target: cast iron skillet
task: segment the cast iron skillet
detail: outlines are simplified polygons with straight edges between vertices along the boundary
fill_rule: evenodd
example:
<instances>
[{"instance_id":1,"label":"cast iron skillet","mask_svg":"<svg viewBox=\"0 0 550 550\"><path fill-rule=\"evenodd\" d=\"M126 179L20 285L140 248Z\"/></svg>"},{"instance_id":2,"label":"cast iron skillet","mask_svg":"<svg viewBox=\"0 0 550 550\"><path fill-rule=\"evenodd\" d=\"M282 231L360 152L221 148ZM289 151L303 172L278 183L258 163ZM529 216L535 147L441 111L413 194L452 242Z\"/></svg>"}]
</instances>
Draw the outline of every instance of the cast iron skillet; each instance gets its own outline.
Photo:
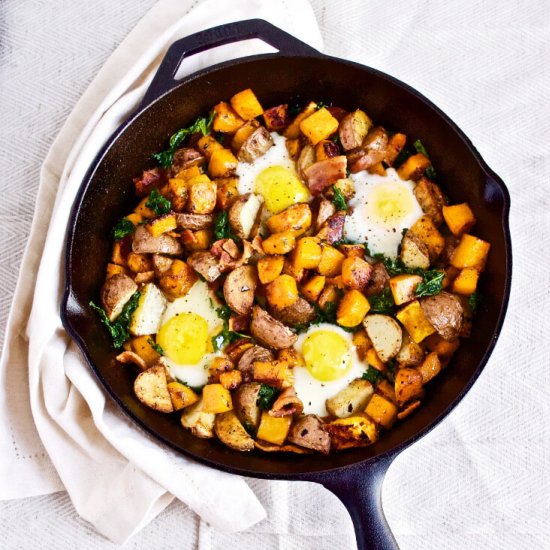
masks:
<instances>
[{"instance_id":1,"label":"cast iron skillet","mask_svg":"<svg viewBox=\"0 0 550 550\"><path fill-rule=\"evenodd\" d=\"M66 284L61 313L65 327L110 395L138 425L177 451L215 468L240 475L272 479L318 481L340 498L352 516L359 548L397 548L381 508L381 488L384 475L395 456L441 421L453 409L475 381L490 356L502 326L510 290L512 259L508 222L509 196L503 181L490 170L465 135L448 117L418 92L394 78L364 66L324 55L262 20L249 20L217 27L182 39L172 44L138 110L111 137L90 166L74 205L68 231L66 254ZM150 154L166 147L168 136L200 114L206 114L213 105L250 86L267 107L295 98L323 100L350 109L361 107L378 123L389 129L404 131L410 140L421 138L429 151L451 203L469 201L477 218L476 234L492 243L488 266L482 278L482 291L486 297L482 310L477 315L472 337L464 341L452 363L429 388L421 409L388 432L372 447L323 456L274 455L256 452L241 454L222 445L218 440L200 440L181 427L177 415L163 415L139 404L132 391L133 373L114 365L115 352L96 314L88 307L89 300L97 298L110 252L109 231L135 202L132 179L150 164ZM175 82L174 75L183 58L220 45L257 37L278 49L280 53L254 56L222 63Z\"/></svg>"}]
</instances>

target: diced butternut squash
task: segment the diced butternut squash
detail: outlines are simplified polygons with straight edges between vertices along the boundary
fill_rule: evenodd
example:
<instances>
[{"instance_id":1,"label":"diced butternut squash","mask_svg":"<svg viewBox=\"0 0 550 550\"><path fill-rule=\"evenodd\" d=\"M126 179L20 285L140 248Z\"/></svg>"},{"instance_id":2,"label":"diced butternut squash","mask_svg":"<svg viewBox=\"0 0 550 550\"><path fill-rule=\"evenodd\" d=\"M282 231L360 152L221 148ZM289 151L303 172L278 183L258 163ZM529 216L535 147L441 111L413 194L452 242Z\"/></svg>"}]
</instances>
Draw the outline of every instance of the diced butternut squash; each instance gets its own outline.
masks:
<instances>
[{"instance_id":1,"label":"diced butternut squash","mask_svg":"<svg viewBox=\"0 0 550 550\"><path fill-rule=\"evenodd\" d=\"M292 257L294 266L299 269L301 268L306 269L315 269L320 264L322 253L322 248L319 240L315 237L304 237L297 240Z\"/></svg>"},{"instance_id":2,"label":"diced butternut squash","mask_svg":"<svg viewBox=\"0 0 550 550\"><path fill-rule=\"evenodd\" d=\"M154 219L147 223L145 227L153 237L157 237L169 231L176 229L177 225L176 220L176 216L173 214L167 214Z\"/></svg>"},{"instance_id":3,"label":"diced butternut squash","mask_svg":"<svg viewBox=\"0 0 550 550\"><path fill-rule=\"evenodd\" d=\"M214 413L216 414L226 412L233 409L233 406L230 391L224 388L221 384L215 383L217 384L208 384L203 387L203 400L202 411L206 413Z\"/></svg>"},{"instance_id":4,"label":"diced butternut squash","mask_svg":"<svg viewBox=\"0 0 550 550\"><path fill-rule=\"evenodd\" d=\"M184 384L177 382L171 382L167 385L173 407L175 411L181 410L199 401L199 396L190 388Z\"/></svg>"},{"instance_id":5,"label":"diced butternut squash","mask_svg":"<svg viewBox=\"0 0 550 550\"><path fill-rule=\"evenodd\" d=\"M229 208L235 199L239 196L238 187L238 178L234 177L227 178L216 179L217 189L217 198L216 207L221 210L225 210Z\"/></svg>"},{"instance_id":6,"label":"diced butternut squash","mask_svg":"<svg viewBox=\"0 0 550 550\"><path fill-rule=\"evenodd\" d=\"M423 280L420 275L403 274L391 278L389 284L396 305L401 305L406 303L415 299L415 292L417 287Z\"/></svg>"},{"instance_id":7,"label":"diced butternut squash","mask_svg":"<svg viewBox=\"0 0 550 550\"><path fill-rule=\"evenodd\" d=\"M490 244L487 242L472 235L464 234L461 239L454 252L451 259L451 265L460 269L471 267L473 267L481 271L484 269L486 261L490 248Z\"/></svg>"},{"instance_id":8,"label":"diced butternut squash","mask_svg":"<svg viewBox=\"0 0 550 550\"><path fill-rule=\"evenodd\" d=\"M130 270L135 273L140 273L147 272L152 270L152 263L150 258L148 255L129 252L127 259L127 265Z\"/></svg>"},{"instance_id":9,"label":"diced butternut squash","mask_svg":"<svg viewBox=\"0 0 550 550\"><path fill-rule=\"evenodd\" d=\"M479 277L479 271L475 268L470 267L462 269L453 282L452 291L458 294L464 295L468 296L474 293L476 290Z\"/></svg>"},{"instance_id":10,"label":"diced butternut squash","mask_svg":"<svg viewBox=\"0 0 550 550\"><path fill-rule=\"evenodd\" d=\"M262 246L263 249L266 254L275 255L281 255L290 252L294 247L296 243L294 232L290 231L282 231L284 232L275 233L271 235L263 241Z\"/></svg>"},{"instance_id":11,"label":"diced butternut squash","mask_svg":"<svg viewBox=\"0 0 550 550\"><path fill-rule=\"evenodd\" d=\"M356 349L356 353L361 361L365 361L368 350L372 348L372 343L367 335L365 330L359 330L352 335L352 341Z\"/></svg>"},{"instance_id":12,"label":"diced butternut squash","mask_svg":"<svg viewBox=\"0 0 550 550\"><path fill-rule=\"evenodd\" d=\"M370 400L365 410L365 413L378 424L387 429L391 428L397 417L397 406L389 400L379 394L375 393Z\"/></svg>"},{"instance_id":13,"label":"diced butternut squash","mask_svg":"<svg viewBox=\"0 0 550 550\"><path fill-rule=\"evenodd\" d=\"M340 251L333 247L327 244L323 245L321 260L317 268L318 273L327 277L334 277L340 274L342 269L342 264L345 258L343 254Z\"/></svg>"},{"instance_id":14,"label":"diced butternut squash","mask_svg":"<svg viewBox=\"0 0 550 550\"><path fill-rule=\"evenodd\" d=\"M422 363L417 367L417 371L421 374L422 378L422 383L425 384L435 377L440 372L442 367L441 362L437 353L436 352L432 352L427 355Z\"/></svg>"},{"instance_id":15,"label":"diced butternut squash","mask_svg":"<svg viewBox=\"0 0 550 550\"><path fill-rule=\"evenodd\" d=\"M421 374L415 369L406 367L398 370L395 377L395 393L398 406L402 406L410 401L415 400L423 396L423 379Z\"/></svg>"},{"instance_id":16,"label":"diced butternut squash","mask_svg":"<svg viewBox=\"0 0 550 550\"><path fill-rule=\"evenodd\" d=\"M192 166L188 167L181 170L176 174L175 179L184 180L184 181L190 179L199 175L202 173L200 168L197 164ZM207 136L210 137L212 136Z\"/></svg>"},{"instance_id":17,"label":"diced butternut squash","mask_svg":"<svg viewBox=\"0 0 550 550\"><path fill-rule=\"evenodd\" d=\"M306 299L313 302L317 301L325 285L326 277L321 275L315 275L304 283L301 288L301 292Z\"/></svg>"},{"instance_id":18,"label":"diced butternut squash","mask_svg":"<svg viewBox=\"0 0 550 550\"><path fill-rule=\"evenodd\" d=\"M431 164L430 160L422 154L418 153L408 158L397 170L399 177L404 180L411 180L416 181L422 177L427 169Z\"/></svg>"},{"instance_id":19,"label":"diced butternut squash","mask_svg":"<svg viewBox=\"0 0 550 550\"><path fill-rule=\"evenodd\" d=\"M134 210L135 213L140 215L143 219L147 219L155 217L155 212L148 207L147 208L146 204L149 200L149 197L144 197L136 207Z\"/></svg>"},{"instance_id":20,"label":"diced butternut squash","mask_svg":"<svg viewBox=\"0 0 550 550\"><path fill-rule=\"evenodd\" d=\"M338 289L333 285L326 285L322 291L318 299L318 304L321 309L324 310L327 308L328 304L332 303L336 304L339 299Z\"/></svg>"},{"instance_id":21,"label":"diced butternut squash","mask_svg":"<svg viewBox=\"0 0 550 550\"><path fill-rule=\"evenodd\" d=\"M264 111L263 116L266 128L271 132L276 131L280 131L284 129L287 125L289 121L288 106L287 104L282 104L270 108Z\"/></svg>"},{"instance_id":22,"label":"diced butternut squash","mask_svg":"<svg viewBox=\"0 0 550 550\"><path fill-rule=\"evenodd\" d=\"M314 149L315 155L315 160L318 161L325 160L334 156L338 156L340 153L340 149L337 143L332 140L323 139L316 144Z\"/></svg>"},{"instance_id":23,"label":"diced butternut squash","mask_svg":"<svg viewBox=\"0 0 550 550\"><path fill-rule=\"evenodd\" d=\"M154 343L153 336L145 335L132 338L131 342L131 346L132 350L142 358L145 362L148 367L152 367L159 360L161 356L154 348L152 344Z\"/></svg>"},{"instance_id":24,"label":"diced butternut squash","mask_svg":"<svg viewBox=\"0 0 550 550\"><path fill-rule=\"evenodd\" d=\"M375 423L364 414L357 414L344 418L340 418L325 425L326 431L330 434L331 440L331 449L340 450L356 447L363 447L375 443L378 438L378 432Z\"/></svg>"},{"instance_id":25,"label":"diced butternut squash","mask_svg":"<svg viewBox=\"0 0 550 550\"><path fill-rule=\"evenodd\" d=\"M287 437L292 421L292 417L291 415L279 417L272 417L267 411L263 411L257 433L257 438L278 445L282 445Z\"/></svg>"},{"instance_id":26,"label":"diced butternut squash","mask_svg":"<svg viewBox=\"0 0 550 550\"><path fill-rule=\"evenodd\" d=\"M344 258L342 265L342 282L345 287L358 290L364 290L369 282L373 269L371 265L363 259L356 256Z\"/></svg>"},{"instance_id":27,"label":"diced butternut squash","mask_svg":"<svg viewBox=\"0 0 550 550\"><path fill-rule=\"evenodd\" d=\"M446 340L436 332L425 339L424 344L431 351L436 353L442 361L448 361L460 346L460 342L458 339L452 340Z\"/></svg>"},{"instance_id":28,"label":"diced butternut squash","mask_svg":"<svg viewBox=\"0 0 550 550\"><path fill-rule=\"evenodd\" d=\"M282 272L284 263L284 256L267 256L260 259L257 264L258 275L259 279L262 284L267 284L275 280Z\"/></svg>"},{"instance_id":29,"label":"diced butternut squash","mask_svg":"<svg viewBox=\"0 0 550 550\"><path fill-rule=\"evenodd\" d=\"M234 366L232 361L228 357L220 356L214 358L208 368L209 382L219 382L220 375L225 372L233 370Z\"/></svg>"},{"instance_id":30,"label":"diced butternut squash","mask_svg":"<svg viewBox=\"0 0 550 550\"><path fill-rule=\"evenodd\" d=\"M213 152L224 148L222 144L217 141L212 135L208 134L208 135L202 137L198 140L197 145L198 150L209 160Z\"/></svg>"},{"instance_id":31,"label":"diced butternut squash","mask_svg":"<svg viewBox=\"0 0 550 550\"><path fill-rule=\"evenodd\" d=\"M367 364L373 367L382 372L386 370L385 364L381 360L373 347L372 347L367 350L366 355L366 360Z\"/></svg>"},{"instance_id":32,"label":"diced butternut squash","mask_svg":"<svg viewBox=\"0 0 550 550\"><path fill-rule=\"evenodd\" d=\"M234 95L230 101L231 105L236 113L244 120L251 120L261 115L264 111L256 96L252 90L248 88Z\"/></svg>"},{"instance_id":33,"label":"diced butternut squash","mask_svg":"<svg viewBox=\"0 0 550 550\"><path fill-rule=\"evenodd\" d=\"M444 219L452 233L456 236L460 236L464 233L466 233L475 225L476 221L474 214L467 203L448 206L443 206L442 211Z\"/></svg>"},{"instance_id":34,"label":"diced butternut squash","mask_svg":"<svg viewBox=\"0 0 550 550\"><path fill-rule=\"evenodd\" d=\"M129 275L128 268L127 270L124 266L113 263L108 263L106 270L106 279L108 279L116 275L120 274Z\"/></svg>"},{"instance_id":35,"label":"diced butternut squash","mask_svg":"<svg viewBox=\"0 0 550 550\"><path fill-rule=\"evenodd\" d=\"M191 252L195 251L206 250L210 248L212 242L213 236L211 229L203 229L192 232L193 239L189 242L184 242L186 251Z\"/></svg>"},{"instance_id":36,"label":"diced butternut squash","mask_svg":"<svg viewBox=\"0 0 550 550\"><path fill-rule=\"evenodd\" d=\"M381 176L385 176L386 174L386 169L382 162L379 162L367 168L367 171L372 174L376 174Z\"/></svg>"},{"instance_id":37,"label":"diced butternut squash","mask_svg":"<svg viewBox=\"0 0 550 550\"><path fill-rule=\"evenodd\" d=\"M282 273L290 276L294 278L298 284L302 282L306 274L306 270L300 267L296 267L293 261L287 256L284 261L283 269Z\"/></svg>"},{"instance_id":38,"label":"diced butternut squash","mask_svg":"<svg viewBox=\"0 0 550 550\"><path fill-rule=\"evenodd\" d=\"M264 362L262 361L253 363L253 379L258 382L264 383L271 386L281 389L287 388L292 386L294 382L294 374L288 363L284 361L274 361Z\"/></svg>"},{"instance_id":39,"label":"diced butternut squash","mask_svg":"<svg viewBox=\"0 0 550 550\"><path fill-rule=\"evenodd\" d=\"M287 127L284 133L284 136L290 139L294 139L299 138L300 134L300 124L317 110L317 104L314 102L310 102L296 117L292 123Z\"/></svg>"},{"instance_id":40,"label":"diced butternut squash","mask_svg":"<svg viewBox=\"0 0 550 550\"><path fill-rule=\"evenodd\" d=\"M201 175L193 178L188 181L189 189L188 211L198 214L211 214L216 205L216 198L217 188L216 183L210 180L206 174Z\"/></svg>"},{"instance_id":41,"label":"diced butternut squash","mask_svg":"<svg viewBox=\"0 0 550 550\"><path fill-rule=\"evenodd\" d=\"M168 299L173 300L179 297L185 296L197 279L197 275L193 268L181 260L175 259L167 270L164 272L159 280L159 286Z\"/></svg>"},{"instance_id":42,"label":"diced butternut squash","mask_svg":"<svg viewBox=\"0 0 550 550\"><path fill-rule=\"evenodd\" d=\"M126 219L133 223L134 226L136 226L143 221L143 219L141 215L137 213L134 212L126 216Z\"/></svg>"},{"instance_id":43,"label":"diced butternut squash","mask_svg":"<svg viewBox=\"0 0 550 550\"><path fill-rule=\"evenodd\" d=\"M313 145L315 145L322 140L326 139L338 129L338 121L327 109L323 107L304 119L300 124L300 129Z\"/></svg>"},{"instance_id":44,"label":"diced butternut squash","mask_svg":"<svg viewBox=\"0 0 550 550\"><path fill-rule=\"evenodd\" d=\"M297 301L299 296L296 281L291 275L281 274L266 286L266 298L271 306L276 309L283 309L292 305Z\"/></svg>"},{"instance_id":45,"label":"diced butternut squash","mask_svg":"<svg viewBox=\"0 0 550 550\"><path fill-rule=\"evenodd\" d=\"M128 252L129 253L128 247L125 247L123 240L118 240L113 243L111 258L111 262L118 265L123 266L127 265Z\"/></svg>"},{"instance_id":46,"label":"diced butternut squash","mask_svg":"<svg viewBox=\"0 0 550 550\"><path fill-rule=\"evenodd\" d=\"M173 211L180 212L184 210L186 206L188 197L188 187L187 180L176 178L171 178L168 183L170 192L170 197ZM196 175L200 175L200 173Z\"/></svg>"},{"instance_id":47,"label":"diced butternut squash","mask_svg":"<svg viewBox=\"0 0 550 550\"><path fill-rule=\"evenodd\" d=\"M364 259L365 255L365 249L364 245L360 244L341 244L338 248L345 256L347 258L357 257L363 259Z\"/></svg>"},{"instance_id":48,"label":"diced butternut squash","mask_svg":"<svg viewBox=\"0 0 550 550\"><path fill-rule=\"evenodd\" d=\"M278 356L278 360L284 362L288 364L290 368L294 368L298 366L305 367L305 363L304 359L300 353L293 348L287 348L279 351Z\"/></svg>"},{"instance_id":49,"label":"diced butternut squash","mask_svg":"<svg viewBox=\"0 0 550 550\"><path fill-rule=\"evenodd\" d=\"M238 162L231 150L223 148L213 152L210 158L208 166L208 172L212 178L227 178L234 174L234 173L237 168Z\"/></svg>"},{"instance_id":50,"label":"diced butternut squash","mask_svg":"<svg viewBox=\"0 0 550 550\"><path fill-rule=\"evenodd\" d=\"M359 325L363 320L370 308L370 304L365 296L358 290L353 289L346 292L338 307L337 314L337 323L342 326L350 328Z\"/></svg>"},{"instance_id":51,"label":"diced butternut squash","mask_svg":"<svg viewBox=\"0 0 550 550\"><path fill-rule=\"evenodd\" d=\"M388 166L393 166L394 162L401 151L404 147L406 142L406 135L401 133L395 133L390 139L386 151L386 155L384 161Z\"/></svg>"},{"instance_id":52,"label":"diced butternut squash","mask_svg":"<svg viewBox=\"0 0 550 550\"><path fill-rule=\"evenodd\" d=\"M240 386L242 382L242 375L241 371L235 369L230 371L224 372L219 375L219 381L223 387L229 390L233 390Z\"/></svg>"},{"instance_id":53,"label":"diced butternut squash","mask_svg":"<svg viewBox=\"0 0 550 550\"><path fill-rule=\"evenodd\" d=\"M378 383L377 388L377 393L378 393L393 403L396 403L396 399L394 386L385 378Z\"/></svg>"},{"instance_id":54,"label":"diced butternut squash","mask_svg":"<svg viewBox=\"0 0 550 550\"><path fill-rule=\"evenodd\" d=\"M283 211L270 217L267 221L267 226L270 232L277 233L287 231L292 231L297 236L299 236L310 228L312 221L312 214L309 205L305 203L301 203L289 207Z\"/></svg>"},{"instance_id":55,"label":"diced butternut squash","mask_svg":"<svg viewBox=\"0 0 550 550\"><path fill-rule=\"evenodd\" d=\"M400 309L396 316L406 329L413 341L418 343L425 339L426 337L435 332L435 328L431 325L425 316L418 300L415 300Z\"/></svg>"},{"instance_id":56,"label":"diced butternut squash","mask_svg":"<svg viewBox=\"0 0 550 550\"><path fill-rule=\"evenodd\" d=\"M432 261L440 255L445 246L445 240L435 225L431 217L424 215L415 222L409 230L420 239L427 247L429 252L430 258Z\"/></svg>"},{"instance_id":57,"label":"diced butternut squash","mask_svg":"<svg viewBox=\"0 0 550 550\"><path fill-rule=\"evenodd\" d=\"M234 133L244 124L244 120L238 115L228 103L224 102L221 102L214 106L215 116L212 127L214 131L224 133Z\"/></svg>"}]
</instances>

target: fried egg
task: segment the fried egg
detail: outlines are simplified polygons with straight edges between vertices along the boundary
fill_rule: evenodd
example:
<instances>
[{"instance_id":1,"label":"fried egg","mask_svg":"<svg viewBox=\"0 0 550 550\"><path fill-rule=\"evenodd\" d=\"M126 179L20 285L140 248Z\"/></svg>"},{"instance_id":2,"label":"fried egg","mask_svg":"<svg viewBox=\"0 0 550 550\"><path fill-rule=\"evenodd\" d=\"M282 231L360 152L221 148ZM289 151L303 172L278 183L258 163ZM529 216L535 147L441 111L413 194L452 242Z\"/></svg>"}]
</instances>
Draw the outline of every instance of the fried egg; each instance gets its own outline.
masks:
<instances>
[{"instance_id":1,"label":"fried egg","mask_svg":"<svg viewBox=\"0 0 550 550\"><path fill-rule=\"evenodd\" d=\"M212 337L218 334L223 327L223 321L218 317L216 309L218 305L218 301L210 290L205 282L198 280L192 287L186 295L169 303L163 315L160 328L157 334L157 343L162 347L166 363L172 375L192 386L199 386L205 384L208 378L208 366L214 357L222 354L213 350Z\"/></svg>"},{"instance_id":2,"label":"fried egg","mask_svg":"<svg viewBox=\"0 0 550 550\"><path fill-rule=\"evenodd\" d=\"M391 258L397 258L399 244L401 243L403 230L411 227L424 214L414 194L414 182L401 180L394 169L389 168L386 176L369 174L366 170L350 176L355 185L355 196L347 203L351 210L350 214L346 218L344 229L344 237L357 242L366 242L373 254L380 253Z\"/></svg>"},{"instance_id":3,"label":"fried egg","mask_svg":"<svg viewBox=\"0 0 550 550\"><path fill-rule=\"evenodd\" d=\"M302 400L304 407L304 413L324 416L328 414L326 409L325 402L347 386L354 379L362 376L365 371L365 366L357 355L355 347L352 342L353 335L336 326L325 322L311 327L304 333L300 335L294 347L303 357L306 367L294 367L295 380L294 385L298 397Z\"/></svg>"},{"instance_id":4,"label":"fried egg","mask_svg":"<svg viewBox=\"0 0 550 550\"><path fill-rule=\"evenodd\" d=\"M241 195L252 192L261 195L264 199L267 210L272 214L279 213L294 204L308 201L310 197L309 191L296 173L294 161L289 157L286 145L286 138L274 132L271 134L274 144L265 154L257 158L251 163L239 162L236 173L239 178L238 190Z\"/></svg>"}]
</instances>

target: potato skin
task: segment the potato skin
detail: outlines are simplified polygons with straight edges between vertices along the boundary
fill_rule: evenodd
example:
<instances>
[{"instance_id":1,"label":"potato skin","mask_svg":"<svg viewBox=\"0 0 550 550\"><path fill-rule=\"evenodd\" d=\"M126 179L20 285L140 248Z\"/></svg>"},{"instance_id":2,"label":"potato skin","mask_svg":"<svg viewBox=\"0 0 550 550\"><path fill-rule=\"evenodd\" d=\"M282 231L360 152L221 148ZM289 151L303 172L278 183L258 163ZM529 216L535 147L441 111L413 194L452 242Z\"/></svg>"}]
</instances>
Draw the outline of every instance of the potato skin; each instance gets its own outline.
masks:
<instances>
[{"instance_id":1,"label":"potato skin","mask_svg":"<svg viewBox=\"0 0 550 550\"><path fill-rule=\"evenodd\" d=\"M274 349L282 349L290 347L296 342L297 338L296 334L283 324L278 321L258 306L252 307L252 319L250 325L250 330L255 339L261 344Z\"/></svg>"},{"instance_id":2,"label":"potato skin","mask_svg":"<svg viewBox=\"0 0 550 550\"><path fill-rule=\"evenodd\" d=\"M464 322L464 311L460 301L456 296L444 291L440 294L420 299L420 303L425 316L441 336L446 340L454 340L459 336Z\"/></svg>"},{"instance_id":3,"label":"potato skin","mask_svg":"<svg viewBox=\"0 0 550 550\"><path fill-rule=\"evenodd\" d=\"M253 266L245 265L237 268L230 272L225 281L223 287L224 298L231 309L240 315L248 314L253 304L255 291L257 284L257 277L256 270Z\"/></svg>"},{"instance_id":4,"label":"potato skin","mask_svg":"<svg viewBox=\"0 0 550 550\"><path fill-rule=\"evenodd\" d=\"M207 413L203 411L203 401L202 397L199 401L189 407L185 408L181 416L181 422L182 426L189 429L196 436L202 438L210 438L214 437L214 430L215 414L211 413Z\"/></svg>"},{"instance_id":5,"label":"potato skin","mask_svg":"<svg viewBox=\"0 0 550 550\"><path fill-rule=\"evenodd\" d=\"M286 325L290 325L291 326L308 323L314 319L316 315L314 307L306 300L300 296L293 304L282 309L275 309L270 312L277 319Z\"/></svg>"},{"instance_id":6,"label":"potato skin","mask_svg":"<svg viewBox=\"0 0 550 550\"><path fill-rule=\"evenodd\" d=\"M154 254L177 255L181 255L183 252L183 248L180 242L169 235L163 234L157 237L153 237L146 228L145 226L141 225L136 228L132 245L132 252L140 254L145 254L150 253Z\"/></svg>"},{"instance_id":7,"label":"potato skin","mask_svg":"<svg viewBox=\"0 0 550 550\"><path fill-rule=\"evenodd\" d=\"M103 307L110 321L114 321L121 313L125 305L131 297L138 289L137 284L128 276L124 274L118 274L109 278L104 284L100 293L100 299Z\"/></svg>"},{"instance_id":8,"label":"potato skin","mask_svg":"<svg viewBox=\"0 0 550 550\"><path fill-rule=\"evenodd\" d=\"M331 443L329 435L324 429L322 420L316 415L309 414L302 417L297 420L292 427L288 436L288 441L297 445L320 452L323 454L329 454Z\"/></svg>"},{"instance_id":9,"label":"potato skin","mask_svg":"<svg viewBox=\"0 0 550 550\"><path fill-rule=\"evenodd\" d=\"M243 451L251 451L254 447L254 441L243 427L234 411L229 411L216 415L214 426L216 436L226 445L234 450Z\"/></svg>"},{"instance_id":10,"label":"potato skin","mask_svg":"<svg viewBox=\"0 0 550 550\"><path fill-rule=\"evenodd\" d=\"M252 428L257 429L261 416L261 410L257 403L258 395L262 384L255 382L250 382L241 385L233 394L233 398L234 410L238 418L243 425L249 424Z\"/></svg>"}]
</instances>

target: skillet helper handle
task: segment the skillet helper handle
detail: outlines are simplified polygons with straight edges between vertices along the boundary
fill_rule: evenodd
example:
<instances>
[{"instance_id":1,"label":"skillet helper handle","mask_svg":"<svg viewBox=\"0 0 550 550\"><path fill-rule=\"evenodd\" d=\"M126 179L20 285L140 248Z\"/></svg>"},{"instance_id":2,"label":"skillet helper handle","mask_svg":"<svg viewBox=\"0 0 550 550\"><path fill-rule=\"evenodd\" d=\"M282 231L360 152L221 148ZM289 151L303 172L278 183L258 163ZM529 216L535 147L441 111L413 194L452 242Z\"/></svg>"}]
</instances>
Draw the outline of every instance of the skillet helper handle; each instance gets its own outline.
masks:
<instances>
[{"instance_id":1,"label":"skillet helper handle","mask_svg":"<svg viewBox=\"0 0 550 550\"><path fill-rule=\"evenodd\" d=\"M251 19L227 24L207 29L183 38L173 43L168 50L157 71L142 101L142 105L148 105L156 99L172 89L179 83L174 77L183 59L204 51L227 44L257 38L274 47L281 53L287 56L321 56L318 51L284 31L262 19Z\"/></svg>"},{"instance_id":2,"label":"skillet helper handle","mask_svg":"<svg viewBox=\"0 0 550 550\"><path fill-rule=\"evenodd\" d=\"M382 507L381 492L383 481L387 470L393 458L381 458L371 464L347 468L333 472L327 473L315 479L339 498L348 510L354 525L358 550L398 550L398 546L386 520Z\"/></svg>"}]
</instances>

